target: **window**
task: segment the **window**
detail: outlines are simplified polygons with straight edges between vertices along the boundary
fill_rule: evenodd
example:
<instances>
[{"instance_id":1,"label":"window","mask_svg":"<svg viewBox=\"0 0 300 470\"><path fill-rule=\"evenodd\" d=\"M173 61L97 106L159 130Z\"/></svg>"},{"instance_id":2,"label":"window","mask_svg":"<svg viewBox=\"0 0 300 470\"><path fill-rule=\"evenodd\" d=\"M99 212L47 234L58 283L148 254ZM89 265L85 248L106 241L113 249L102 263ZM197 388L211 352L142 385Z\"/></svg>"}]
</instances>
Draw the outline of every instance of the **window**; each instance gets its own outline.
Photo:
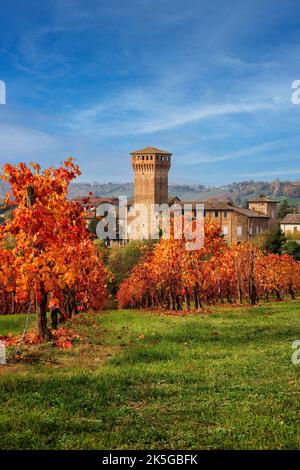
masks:
<instances>
[{"instance_id":1,"label":"window","mask_svg":"<svg viewBox=\"0 0 300 470\"><path fill-rule=\"evenodd\" d=\"M294 232L297 232L298 231L298 227L296 226L294 226Z\"/></svg>"},{"instance_id":2,"label":"window","mask_svg":"<svg viewBox=\"0 0 300 470\"><path fill-rule=\"evenodd\" d=\"M238 237L241 237L242 235L242 226L237 226L237 233Z\"/></svg>"},{"instance_id":3,"label":"window","mask_svg":"<svg viewBox=\"0 0 300 470\"><path fill-rule=\"evenodd\" d=\"M215 211L215 217L218 217L219 215L218 211Z\"/></svg>"},{"instance_id":4,"label":"window","mask_svg":"<svg viewBox=\"0 0 300 470\"><path fill-rule=\"evenodd\" d=\"M224 235L228 235L228 227L227 226L223 226L223 233Z\"/></svg>"},{"instance_id":5,"label":"window","mask_svg":"<svg viewBox=\"0 0 300 470\"><path fill-rule=\"evenodd\" d=\"M224 215L223 213L224 218L227 218L227 211L224 211Z\"/></svg>"},{"instance_id":6,"label":"window","mask_svg":"<svg viewBox=\"0 0 300 470\"><path fill-rule=\"evenodd\" d=\"M253 228L254 227L250 226L249 231L250 236L252 236L253 232Z\"/></svg>"}]
</instances>

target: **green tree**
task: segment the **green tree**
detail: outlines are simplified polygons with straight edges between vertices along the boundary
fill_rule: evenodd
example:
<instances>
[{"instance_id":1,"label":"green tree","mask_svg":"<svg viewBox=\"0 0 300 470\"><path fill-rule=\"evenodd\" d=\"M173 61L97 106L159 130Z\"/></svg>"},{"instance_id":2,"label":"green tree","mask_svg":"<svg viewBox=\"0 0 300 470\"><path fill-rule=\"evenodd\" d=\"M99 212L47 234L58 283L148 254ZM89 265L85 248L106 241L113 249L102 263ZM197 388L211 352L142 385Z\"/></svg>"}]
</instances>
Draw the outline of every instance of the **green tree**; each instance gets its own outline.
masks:
<instances>
[{"instance_id":1,"label":"green tree","mask_svg":"<svg viewBox=\"0 0 300 470\"><path fill-rule=\"evenodd\" d=\"M283 200L279 206L278 213L278 219L281 220L288 214L293 213L295 209L295 208L292 204L291 206L286 198L284 201Z\"/></svg>"},{"instance_id":2,"label":"green tree","mask_svg":"<svg viewBox=\"0 0 300 470\"><path fill-rule=\"evenodd\" d=\"M105 241L97 238L93 240L93 242L96 246L98 251L100 254L105 265L107 265L109 256L109 252L110 248L106 246Z\"/></svg>"},{"instance_id":3,"label":"green tree","mask_svg":"<svg viewBox=\"0 0 300 470\"><path fill-rule=\"evenodd\" d=\"M91 234L95 236L96 236L96 232L97 226L99 222L99 217L98 219L95 215L90 221L88 225L88 229Z\"/></svg>"},{"instance_id":4,"label":"green tree","mask_svg":"<svg viewBox=\"0 0 300 470\"><path fill-rule=\"evenodd\" d=\"M283 248L285 241L286 243L286 238L280 227L279 227L274 230L269 231L267 234L266 239L265 239L263 248L267 251L271 253L277 254L281 254L283 252Z\"/></svg>"},{"instance_id":5,"label":"green tree","mask_svg":"<svg viewBox=\"0 0 300 470\"><path fill-rule=\"evenodd\" d=\"M285 242L283 248L284 253L285 253L293 257L295 260L300 261L300 244L295 241L290 239Z\"/></svg>"},{"instance_id":6,"label":"green tree","mask_svg":"<svg viewBox=\"0 0 300 470\"><path fill-rule=\"evenodd\" d=\"M123 247L116 246L109 249L108 261L107 262L107 267L113 275L113 280L111 281L109 286L111 294L115 295L121 282L128 277L133 267L137 264L140 259L147 251L151 249L154 243L152 240L147 241L143 240L135 240L130 242Z\"/></svg>"}]
</instances>

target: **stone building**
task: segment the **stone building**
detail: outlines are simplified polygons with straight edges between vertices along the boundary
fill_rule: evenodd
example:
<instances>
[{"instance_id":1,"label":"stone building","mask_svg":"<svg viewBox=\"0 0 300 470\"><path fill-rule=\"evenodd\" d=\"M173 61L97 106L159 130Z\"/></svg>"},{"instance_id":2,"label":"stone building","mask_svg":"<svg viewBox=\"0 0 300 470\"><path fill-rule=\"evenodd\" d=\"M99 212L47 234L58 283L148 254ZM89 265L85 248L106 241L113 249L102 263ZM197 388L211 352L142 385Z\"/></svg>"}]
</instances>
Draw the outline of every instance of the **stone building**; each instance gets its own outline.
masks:
<instances>
[{"instance_id":1,"label":"stone building","mask_svg":"<svg viewBox=\"0 0 300 470\"><path fill-rule=\"evenodd\" d=\"M260 198L253 199L248 201L248 208L252 211L266 215L269 217L269 228L275 228L277 224L277 210L278 202L264 197Z\"/></svg>"},{"instance_id":2,"label":"stone building","mask_svg":"<svg viewBox=\"0 0 300 470\"><path fill-rule=\"evenodd\" d=\"M161 150L150 146L144 149L132 152L131 153L131 162L134 173L134 204L143 204L149 207L153 204L161 204L168 203L168 174L171 164L171 153L167 151Z\"/></svg>"},{"instance_id":3,"label":"stone building","mask_svg":"<svg viewBox=\"0 0 300 470\"><path fill-rule=\"evenodd\" d=\"M270 217L264 214L258 213L251 210L239 207L227 201L203 201L204 209L204 216L206 220L214 220L222 229L224 237L228 244L234 244L238 242L251 240L249 239L260 234L269 228ZM188 203L195 207L201 201L181 201L178 203L183 205Z\"/></svg>"},{"instance_id":4,"label":"stone building","mask_svg":"<svg viewBox=\"0 0 300 470\"><path fill-rule=\"evenodd\" d=\"M295 213L297 214L287 214L281 222L281 228L283 232L287 234L290 233L290 234L298 232L300 233L300 213Z\"/></svg>"},{"instance_id":5,"label":"stone building","mask_svg":"<svg viewBox=\"0 0 300 470\"><path fill-rule=\"evenodd\" d=\"M88 224L96 217L96 213L97 207L103 204L109 204L117 207L119 204L119 199L115 197L93 197L95 196L87 197L83 197L79 196L74 198L73 201L80 202L80 203L86 214L85 218L86 218Z\"/></svg>"},{"instance_id":6,"label":"stone building","mask_svg":"<svg viewBox=\"0 0 300 470\"><path fill-rule=\"evenodd\" d=\"M134 197L129 205L129 209L138 203L142 203L149 207L153 204L167 204L172 207L175 204L182 206L189 203L195 211L196 204L204 204L204 217L216 221L221 227L226 241L230 244L248 240L260 234L267 229L272 228L277 224L277 202L266 198L259 198L248 202L248 209L238 207L227 201L181 201L178 197L168 198L168 174L171 164L171 159L172 153L152 147L148 147L141 150L130 152L132 157L131 161L134 174Z\"/></svg>"},{"instance_id":7,"label":"stone building","mask_svg":"<svg viewBox=\"0 0 300 470\"><path fill-rule=\"evenodd\" d=\"M218 223L222 229L226 241L230 244L248 240L277 225L277 202L266 198L259 198L248 201L248 208L241 208L227 201L182 201L177 197L168 198L168 173L171 166L172 152L149 146L147 148L131 152L131 163L134 174L134 197L128 201L127 209L128 239L141 237L140 228L136 229L135 222L137 218L136 209L141 204L147 208L148 214L142 225L149 224L147 233L151 233L151 211L154 204L172 206L176 205L182 208L186 204L190 205L196 214L196 204L203 204L205 220L211 219ZM118 198L92 198L86 205L91 218L95 216L97 205L108 203L118 206ZM120 226L125 224L118 215L118 233ZM119 244L127 243L120 240Z\"/></svg>"}]
</instances>

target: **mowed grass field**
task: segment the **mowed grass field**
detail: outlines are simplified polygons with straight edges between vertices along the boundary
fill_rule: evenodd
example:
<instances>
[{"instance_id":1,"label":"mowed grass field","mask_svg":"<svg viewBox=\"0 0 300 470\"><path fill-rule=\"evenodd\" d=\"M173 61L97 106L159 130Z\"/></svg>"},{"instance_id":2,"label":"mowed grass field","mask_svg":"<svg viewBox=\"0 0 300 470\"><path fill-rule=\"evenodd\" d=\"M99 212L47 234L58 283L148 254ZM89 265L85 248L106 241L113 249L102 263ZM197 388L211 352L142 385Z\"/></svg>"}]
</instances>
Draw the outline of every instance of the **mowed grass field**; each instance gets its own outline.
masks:
<instances>
[{"instance_id":1,"label":"mowed grass field","mask_svg":"<svg viewBox=\"0 0 300 470\"><path fill-rule=\"evenodd\" d=\"M0 449L289 449L300 448L300 367L291 363L292 342L300 338L300 301L283 303L273 303L251 308L210 308L210 313L176 317L163 314L137 311L108 311L93 315L84 315L74 321L73 326L84 337L71 350L59 350L48 344L23 349L23 360L0 367ZM25 321L25 316L0 316L0 335L20 332Z\"/></svg>"}]
</instances>

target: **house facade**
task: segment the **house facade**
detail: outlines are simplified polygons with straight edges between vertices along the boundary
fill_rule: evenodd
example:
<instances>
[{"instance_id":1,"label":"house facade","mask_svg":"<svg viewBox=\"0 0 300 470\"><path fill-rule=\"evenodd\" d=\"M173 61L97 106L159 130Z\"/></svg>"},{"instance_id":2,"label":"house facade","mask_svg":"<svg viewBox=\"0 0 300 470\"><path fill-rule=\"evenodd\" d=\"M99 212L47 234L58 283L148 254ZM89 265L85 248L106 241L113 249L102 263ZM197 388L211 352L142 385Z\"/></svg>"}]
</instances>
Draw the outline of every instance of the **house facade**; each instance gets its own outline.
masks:
<instances>
[{"instance_id":1,"label":"house facade","mask_svg":"<svg viewBox=\"0 0 300 470\"><path fill-rule=\"evenodd\" d=\"M168 198L168 175L171 165L172 152L149 146L147 148L131 152L131 164L134 175L134 197L128 201L127 211L128 239L140 238L134 227L136 218L135 208L142 204L149 211L144 223L149 225L147 233L151 233L151 212L154 204L172 206L176 205L183 208L185 204L191 205L196 215L196 205L203 204L205 220L214 220L222 228L224 238L229 245L248 240L277 225L277 202L266 198L260 198L248 201L248 208L241 208L227 201L182 201L178 197ZM91 198L85 205L90 218L95 217L97 205L110 203L118 207L118 198ZM119 240L120 245L127 242ZM118 219L118 226L123 222Z\"/></svg>"},{"instance_id":2,"label":"house facade","mask_svg":"<svg viewBox=\"0 0 300 470\"><path fill-rule=\"evenodd\" d=\"M284 233L288 234L289 233L295 233L299 232L300 235L300 214L287 214L281 222L281 229Z\"/></svg>"}]
</instances>

